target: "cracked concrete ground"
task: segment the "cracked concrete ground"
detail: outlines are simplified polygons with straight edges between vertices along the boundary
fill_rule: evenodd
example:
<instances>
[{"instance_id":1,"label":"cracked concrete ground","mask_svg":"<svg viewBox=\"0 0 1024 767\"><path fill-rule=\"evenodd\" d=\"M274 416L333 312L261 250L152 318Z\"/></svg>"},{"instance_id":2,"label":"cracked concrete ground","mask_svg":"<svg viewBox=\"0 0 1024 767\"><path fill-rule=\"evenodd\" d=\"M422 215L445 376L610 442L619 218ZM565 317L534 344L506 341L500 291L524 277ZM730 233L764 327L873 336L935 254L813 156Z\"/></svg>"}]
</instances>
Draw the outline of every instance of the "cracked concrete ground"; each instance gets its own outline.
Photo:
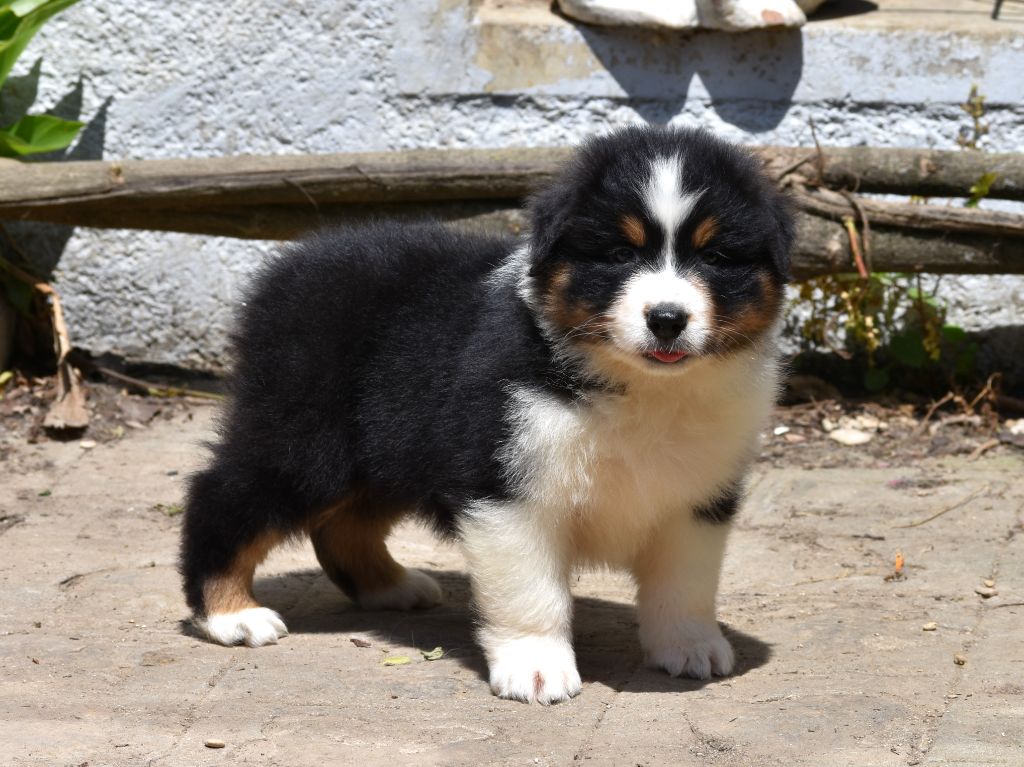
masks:
<instances>
[{"instance_id":1,"label":"cracked concrete ground","mask_svg":"<svg viewBox=\"0 0 1024 767\"><path fill-rule=\"evenodd\" d=\"M307 546L277 551L258 574L257 596L283 614L292 632L280 645L255 650L212 646L187 633L175 565L182 477L203 458L198 444L209 435L212 412L201 407L87 451L74 442L19 445L0 466L0 763L14 765L433 765L523 764L668 765L1024 765L1024 463L1018 454L926 461L910 467L863 469L759 468L751 497L736 527L724 573L721 611L739 655L737 674L711 683L676 680L642 667L628 580L609 573L582 574L577 584L576 643L585 688L579 699L549 708L496 700L481 677L484 664L472 638L467 582L459 552L413 527L402 528L392 541L399 560L434 572L446 590L445 606L415 614L359 612L328 583ZM906 557L905 579L886 581L898 549ZM985 600L974 591L988 579L999 594ZM442 660L425 661L419 650L445 649ZM408 655L410 664L386 668L382 660ZM226 742L218 751L203 746L209 738Z\"/></svg>"}]
</instances>

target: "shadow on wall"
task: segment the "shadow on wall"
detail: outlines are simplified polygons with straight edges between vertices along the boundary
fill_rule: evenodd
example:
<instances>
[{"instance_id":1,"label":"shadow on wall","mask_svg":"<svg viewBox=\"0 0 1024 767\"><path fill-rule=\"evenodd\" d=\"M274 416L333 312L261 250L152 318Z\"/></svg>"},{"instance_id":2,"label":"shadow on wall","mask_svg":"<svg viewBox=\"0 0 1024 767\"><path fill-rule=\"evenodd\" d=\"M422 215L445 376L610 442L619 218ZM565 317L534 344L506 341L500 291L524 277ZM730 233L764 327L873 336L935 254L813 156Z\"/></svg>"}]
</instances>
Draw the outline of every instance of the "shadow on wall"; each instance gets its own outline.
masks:
<instances>
[{"instance_id":1,"label":"shadow on wall","mask_svg":"<svg viewBox=\"0 0 1024 767\"><path fill-rule=\"evenodd\" d=\"M21 251L30 259L30 265L36 274L45 277L53 272L74 230L72 226L31 222L4 221L4 226ZM27 161L38 162L89 160L103 159L107 117L110 101L108 97L81 131L75 143L67 150L33 156ZM18 120L33 107L38 93L38 83L42 66L42 59L38 59L26 75L8 78L0 94L0 125L7 125ZM83 106L83 82L80 78L75 84L47 113L68 120L80 120ZM10 257L10 244L0 241L0 253Z\"/></svg>"},{"instance_id":2,"label":"shadow on wall","mask_svg":"<svg viewBox=\"0 0 1024 767\"><path fill-rule=\"evenodd\" d=\"M687 100L708 100L721 119L745 131L762 132L775 128L788 112L803 69L803 36L799 29L764 29L735 34L711 31L659 31L623 28L602 28L573 22L593 53L628 96L632 107L649 123L663 123L684 112Z\"/></svg>"}]
</instances>

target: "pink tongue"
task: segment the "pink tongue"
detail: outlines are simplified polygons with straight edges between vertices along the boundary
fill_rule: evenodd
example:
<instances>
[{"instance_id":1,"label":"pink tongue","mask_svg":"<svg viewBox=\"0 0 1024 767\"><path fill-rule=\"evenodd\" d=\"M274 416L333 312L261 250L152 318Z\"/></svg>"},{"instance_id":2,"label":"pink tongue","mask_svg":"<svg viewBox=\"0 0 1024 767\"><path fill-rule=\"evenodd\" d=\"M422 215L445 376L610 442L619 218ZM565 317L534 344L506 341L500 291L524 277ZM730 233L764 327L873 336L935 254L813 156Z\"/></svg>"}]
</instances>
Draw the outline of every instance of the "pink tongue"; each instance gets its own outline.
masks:
<instances>
[{"instance_id":1,"label":"pink tongue","mask_svg":"<svg viewBox=\"0 0 1024 767\"><path fill-rule=\"evenodd\" d=\"M662 362L669 363L674 363L686 356L686 352L682 351L676 352L667 352L655 351L651 353L654 358Z\"/></svg>"}]
</instances>

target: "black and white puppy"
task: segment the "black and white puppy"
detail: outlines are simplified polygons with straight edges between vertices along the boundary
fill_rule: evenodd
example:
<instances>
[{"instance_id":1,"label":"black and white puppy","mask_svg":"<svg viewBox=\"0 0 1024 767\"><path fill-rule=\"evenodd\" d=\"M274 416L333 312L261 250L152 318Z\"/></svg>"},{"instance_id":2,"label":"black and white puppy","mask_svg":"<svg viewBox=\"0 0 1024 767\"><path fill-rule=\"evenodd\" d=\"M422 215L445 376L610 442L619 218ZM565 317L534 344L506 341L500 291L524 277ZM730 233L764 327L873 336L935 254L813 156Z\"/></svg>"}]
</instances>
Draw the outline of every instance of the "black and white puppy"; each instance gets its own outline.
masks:
<instances>
[{"instance_id":1,"label":"black and white puppy","mask_svg":"<svg viewBox=\"0 0 1024 767\"><path fill-rule=\"evenodd\" d=\"M395 521L412 514L461 542L469 567L492 690L501 697L552 704L581 692L571 641L572 603L569 586L574 567L623 567L636 577L641 642L649 662L671 673L704 679L731 672L734 656L715 619L716 589L728 531L778 388L776 339L793 229L786 204L749 155L700 131L634 127L586 142L558 179L531 200L532 232L520 242L457 233L439 225L383 225L323 232L291 248L260 271L240 313L231 397L211 463L191 480L181 550L185 592L197 626L216 643L272 644L288 632L278 613L259 605L252 594L253 571L272 547L291 537L309 535L326 574L362 608L402 609L432 605L442 598L433 578L394 562L384 542Z\"/></svg>"}]
</instances>

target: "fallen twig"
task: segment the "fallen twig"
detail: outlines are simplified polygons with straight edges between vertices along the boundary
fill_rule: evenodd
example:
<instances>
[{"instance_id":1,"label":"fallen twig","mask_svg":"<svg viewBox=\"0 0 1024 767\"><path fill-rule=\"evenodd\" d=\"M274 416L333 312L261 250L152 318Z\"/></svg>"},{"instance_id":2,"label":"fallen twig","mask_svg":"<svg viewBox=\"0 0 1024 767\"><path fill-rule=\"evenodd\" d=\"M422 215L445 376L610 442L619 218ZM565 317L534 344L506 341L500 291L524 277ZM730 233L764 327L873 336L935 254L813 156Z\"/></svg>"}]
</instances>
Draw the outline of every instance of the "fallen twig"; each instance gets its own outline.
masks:
<instances>
[{"instance_id":1,"label":"fallen twig","mask_svg":"<svg viewBox=\"0 0 1024 767\"><path fill-rule=\"evenodd\" d=\"M207 392L186 388L154 385L146 381L123 374L101 366L94 366L95 370L104 376L120 382L128 384L140 390L149 396L164 397L179 397L183 396L194 397L204 399L221 400L225 397L219 393Z\"/></svg>"},{"instance_id":2,"label":"fallen twig","mask_svg":"<svg viewBox=\"0 0 1024 767\"><path fill-rule=\"evenodd\" d=\"M810 579L797 582L789 585L789 588L817 583L841 580L856 574L865 575L871 574L871 571L863 571L859 572L854 569L848 569L837 575Z\"/></svg>"},{"instance_id":3,"label":"fallen twig","mask_svg":"<svg viewBox=\"0 0 1024 767\"><path fill-rule=\"evenodd\" d=\"M977 446L970 454L967 460L972 461L976 460L987 451L997 446L1002 442L998 439L994 438L986 441Z\"/></svg>"},{"instance_id":4,"label":"fallen twig","mask_svg":"<svg viewBox=\"0 0 1024 767\"><path fill-rule=\"evenodd\" d=\"M922 435L926 429L929 421L939 407L953 400L955 396L952 392L948 392L942 398L931 405L920 423L911 433L907 440L916 439Z\"/></svg>"},{"instance_id":5,"label":"fallen twig","mask_svg":"<svg viewBox=\"0 0 1024 767\"><path fill-rule=\"evenodd\" d=\"M995 385L1002 375L999 371L990 375L986 381L985 385L975 398L967 405L967 409L973 413L975 408L984 398L993 399L995 394Z\"/></svg>"},{"instance_id":6,"label":"fallen twig","mask_svg":"<svg viewBox=\"0 0 1024 767\"><path fill-rule=\"evenodd\" d=\"M977 488L962 499L954 504L945 508L926 518L910 523L902 525L894 525L893 529L904 529L917 527L925 524L947 513L962 507L981 494L991 488L991 484L987 484L979 488Z\"/></svg>"}]
</instances>

